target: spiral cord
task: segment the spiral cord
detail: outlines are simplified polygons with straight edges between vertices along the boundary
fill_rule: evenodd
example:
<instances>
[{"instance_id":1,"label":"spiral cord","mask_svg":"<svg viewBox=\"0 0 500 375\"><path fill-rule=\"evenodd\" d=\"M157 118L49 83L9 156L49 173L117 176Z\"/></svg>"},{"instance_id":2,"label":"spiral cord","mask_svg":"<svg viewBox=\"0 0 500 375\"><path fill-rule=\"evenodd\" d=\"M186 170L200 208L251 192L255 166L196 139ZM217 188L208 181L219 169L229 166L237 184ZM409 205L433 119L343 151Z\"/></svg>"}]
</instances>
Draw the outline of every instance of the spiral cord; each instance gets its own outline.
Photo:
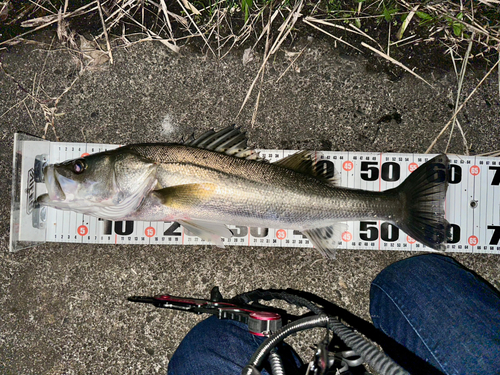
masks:
<instances>
[{"instance_id":1,"label":"spiral cord","mask_svg":"<svg viewBox=\"0 0 500 375\"><path fill-rule=\"evenodd\" d=\"M378 373L386 375L411 375L382 352L374 345L365 340L362 336L344 325L336 318L332 317L329 321L329 328L349 347L364 358L365 362L372 366Z\"/></svg>"},{"instance_id":2,"label":"spiral cord","mask_svg":"<svg viewBox=\"0 0 500 375\"><path fill-rule=\"evenodd\" d=\"M271 366L272 374L273 375L285 375L284 367L281 358L277 353L276 350L272 350L269 355L268 360Z\"/></svg>"},{"instance_id":3,"label":"spiral cord","mask_svg":"<svg viewBox=\"0 0 500 375\"><path fill-rule=\"evenodd\" d=\"M363 357L364 361L380 374L385 375L409 375L411 374L397 364L373 344L364 339L359 333L357 333L343 324L336 318L321 314L321 315L303 318L289 324L283 327L272 335L265 341L261 345L253 355L249 362L242 372L243 375L253 375L260 374L259 368L267 357L273 352L275 347L287 337L297 332L317 327L326 327L334 332L342 341L359 355ZM273 375L282 374L279 372L275 374L273 368Z\"/></svg>"}]
</instances>

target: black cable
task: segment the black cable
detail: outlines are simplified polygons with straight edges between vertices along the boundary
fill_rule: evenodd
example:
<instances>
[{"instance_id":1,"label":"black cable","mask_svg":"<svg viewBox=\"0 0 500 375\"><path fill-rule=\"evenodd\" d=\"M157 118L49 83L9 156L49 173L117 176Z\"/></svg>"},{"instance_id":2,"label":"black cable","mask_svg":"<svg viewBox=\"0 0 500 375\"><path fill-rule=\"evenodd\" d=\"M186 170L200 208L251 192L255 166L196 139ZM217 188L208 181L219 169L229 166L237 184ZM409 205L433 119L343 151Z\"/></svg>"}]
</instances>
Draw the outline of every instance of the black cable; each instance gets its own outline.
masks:
<instances>
[{"instance_id":1,"label":"black cable","mask_svg":"<svg viewBox=\"0 0 500 375\"><path fill-rule=\"evenodd\" d=\"M291 304L295 305L299 307L303 307L307 308L315 314L317 315L321 314L323 310L310 300L299 295L293 292L289 292L289 290L273 289L263 290L265 289L256 289L256 290L244 293L236 296L231 299L231 301L241 303L247 304L261 300L269 301L274 300L283 300Z\"/></svg>"},{"instance_id":2,"label":"black cable","mask_svg":"<svg viewBox=\"0 0 500 375\"><path fill-rule=\"evenodd\" d=\"M408 375L410 374L383 353L374 345L367 341L359 334L344 325L336 318L321 314L321 315L303 318L291 323L279 330L268 338L257 350L252 356L249 362L243 370L242 375L252 375L261 374L259 369L274 347L290 335L303 330L319 327L328 327L350 347L359 355L363 357L366 363L373 367L378 372L385 375Z\"/></svg>"},{"instance_id":3,"label":"black cable","mask_svg":"<svg viewBox=\"0 0 500 375\"><path fill-rule=\"evenodd\" d=\"M335 316L364 335L370 340L379 344L388 355L411 374L445 375L433 366L387 335L373 326L373 324L357 316L345 309L312 293L291 289L289 288L285 290L279 289L271 289L267 290L259 289L239 295L230 300L246 303L255 302L261 300L270 301L274 299L284 300L289 303L301 307L305 307L317 315L323 312L331 316Z\"/></svg>"},{"instance_id":4,"label":"black cable","mask_svg":"<svg viewBox=\"0 0 500 375\"><path fill-rule=\"evenodd\" d=\"M379 373L386 375L409 375L409 373L397 364L390 358L382 352L373 344L364 339L360 334L347 327L336 318L332 317L329 321L329 327L342 341L359 355L362 356L365 362L372 367Z\"/></svg>"},{"instance_id":5,"label":"black cable","mask_svg":"<svg viewBox=\"0 0 500 375\"><path fill-rule=\"evenodd\" d=\"M326 315L322 314L323 315L302 318L283 327L272 335L261 344L257 350L252 356L250 360L243 370L241 375L253 375L260 374L260 370L258 368L262 366L263 362L267 357L273 348L287 337L294 333L304 330L317 327L327 327L330 318Z\"/></svg>"}]
</instances>

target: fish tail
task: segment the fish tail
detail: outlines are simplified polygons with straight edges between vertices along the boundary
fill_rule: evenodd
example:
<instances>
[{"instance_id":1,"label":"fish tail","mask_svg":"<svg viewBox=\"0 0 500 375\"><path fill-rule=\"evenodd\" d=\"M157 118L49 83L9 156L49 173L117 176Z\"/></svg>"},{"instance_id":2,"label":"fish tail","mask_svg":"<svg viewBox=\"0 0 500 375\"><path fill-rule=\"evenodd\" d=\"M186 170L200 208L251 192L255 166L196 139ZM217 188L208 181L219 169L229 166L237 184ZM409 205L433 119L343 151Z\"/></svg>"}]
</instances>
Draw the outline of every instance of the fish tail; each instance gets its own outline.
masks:
<instances>
[{"instance_id":1,"label":"fish tail","mask_svg":"<svg viewBox=\"0 0 500 375\"><path fill-rule=\"evenodd\" d=\"M399 186L394 191L399 194L402 211L402 217L395 224L416 240L433 249L445 252L447 239L450 238L450 225L445 218L445 200L448 183L449 160L447 156L443 154L435 157L425 163L419 167Z\"/></svg>"}]
</instances>

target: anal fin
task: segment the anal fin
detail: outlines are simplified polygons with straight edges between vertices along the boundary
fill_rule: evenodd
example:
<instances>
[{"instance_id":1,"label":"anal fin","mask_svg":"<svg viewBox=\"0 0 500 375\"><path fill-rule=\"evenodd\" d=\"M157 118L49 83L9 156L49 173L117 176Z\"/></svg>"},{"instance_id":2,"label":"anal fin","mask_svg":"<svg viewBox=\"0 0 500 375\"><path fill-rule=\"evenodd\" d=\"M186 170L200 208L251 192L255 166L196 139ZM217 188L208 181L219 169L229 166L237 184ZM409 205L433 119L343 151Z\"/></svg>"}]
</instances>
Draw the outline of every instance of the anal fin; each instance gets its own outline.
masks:
<instances>
[{"instance_id":1,"label":"anal fin","mask_svg":"<svg viewBox=\"0 0 500 375\"><path fill-rule=\"evenodd\" d=\"M335 259L335 254L337 243L340 238L341 234L346 230L347 226L345 223L340 222L326 227L316 228L301 231L313 244L325 258Z\"/></svg>"}]
</instances>

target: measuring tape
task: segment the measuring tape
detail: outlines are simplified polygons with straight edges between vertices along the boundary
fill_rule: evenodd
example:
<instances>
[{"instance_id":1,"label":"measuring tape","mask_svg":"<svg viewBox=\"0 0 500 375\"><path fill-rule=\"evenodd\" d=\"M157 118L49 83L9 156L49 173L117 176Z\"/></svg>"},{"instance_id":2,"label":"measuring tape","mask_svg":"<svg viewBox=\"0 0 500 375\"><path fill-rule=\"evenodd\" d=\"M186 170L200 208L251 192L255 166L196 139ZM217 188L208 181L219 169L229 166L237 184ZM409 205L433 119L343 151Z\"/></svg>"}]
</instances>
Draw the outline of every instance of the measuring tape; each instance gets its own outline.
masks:
<instances>
[{"instance_id":1,"label":"measuring tape","mask_svg":"<svg viewBox=\"0 0 500 375\"><path fill-rule=\"evenodd\" d=\"M46 161L55 163L115 148L120 146L106 144L50 142L22 134L15 135L12 215L11 220L11 252L43 242L121 244L203 245L209 243L189 233L185 228L174 222L119 221L113 222L73 212L59 210L47 207L35 208L36 197L46 192L45 185L37 182L34 170L36 162ZM445 215L451 226L451 237L447 245L447 251L455 252L500 254L500 158L449 155L450 161L449 185L445 205ZM367 190L380 191L396 187L415 169L433 156L425 154L352 152L324 152L317 158L316 167L324 170L327 175L339 175L339 186ZM416 241L392 224L384 221L347 221L347 228L338 240L337 247L348 249L423 251L430 249ZM225 244L244 246L286 247L313 247L309 240L298 231L285 228L259 228L227 225L234 235L229 239L223 239ZM273 162L296 152L291 150L260 150L261 156Z\"/></svg>"}]
</instances>

